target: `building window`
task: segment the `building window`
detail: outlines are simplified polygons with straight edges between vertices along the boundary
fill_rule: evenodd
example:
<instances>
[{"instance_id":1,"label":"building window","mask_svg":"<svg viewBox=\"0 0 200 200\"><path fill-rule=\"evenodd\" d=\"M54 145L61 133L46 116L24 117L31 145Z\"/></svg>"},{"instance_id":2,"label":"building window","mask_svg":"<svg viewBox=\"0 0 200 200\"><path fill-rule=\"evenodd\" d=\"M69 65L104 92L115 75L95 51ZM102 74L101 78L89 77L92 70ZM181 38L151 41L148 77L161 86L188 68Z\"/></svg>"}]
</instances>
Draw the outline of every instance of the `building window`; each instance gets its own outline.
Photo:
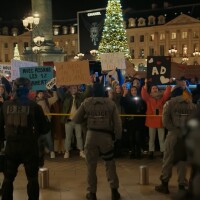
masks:
<instances>
[{"instance_id":1,"label":"building window","mask_svg":"<svg viewBox=\"0 0 200 200\"><path fill-rule=\"evenodd\" d=\"M164 56L165 52L165 50L164 45L160 45L160 56Z\"/></svg>"},{"instance_id":2,"label":"building window","mask_svg":"<svg viewBox=\"0 0 200 200\"><path fill-rule=\"evenodd\" d=\"M71 43L73 47L77 44L76 43L75 40L72 40L72 43Z\"/></svg>"},{"instance_id":3,"label":"building window","mask_svg":"<svg viewBox=\"0 0 200 200\"><path fill-rule=\"evenodd\" d=\"M160 40L165 40L165 35L166 34L162 33L160 35Z\"/></svg>"},{"instance_id":4,"label":"building window","mask_svg":"<svg viewBox=\"0 0 200 200\"><path fill-rule=\"evenodd\" d=\"M68 34L68 27L67 26L63 26L62 29L62 31L64 35Z\"/></svg>"},{"instance_id":5,"label":"building window","mask_svg":"<svg viewBox=\"0 0 200 200\"><path fill-rule=\"evenodd\" d=\"M154 49L155 48L151 47L149 49L149 54L150 56L154 56Z\"/></svg>"},{"instance_id":6,"label":"building window","mask_svg":"<svg viewBox=\"0 0 200 200\"><path fill-rule=\"evenodd\" d=\"M171 35L171 39L176 39L176 32L173 32Z\"/></svg>"},{"instance_id":7,"label":"building window","mask_svg":"<svg viewBox=\"0 0 200 200\"><path fill-rule=\"evenodd\" d=\"M129 20L128 26L131 27L135 27L136 25L135 21L137 21L133 18L129 18L128 22Z\"/></svg>"},{"instance_id":8,"label":"building window","mask_svg":"<svg viewBox=\"0 0 200 200\"><path fill-rule=\"evenodd\" d=\"M152 33L150 36L150 41L154 41L155 37L154 33L153 35Z\"/></svg>"},{"instance_id":9,"label":"building window","mask_svg":"<svg viewBox=\"0 0 200 200\"><path fill-rule=\"evenodd\" d=\"M58 47L59 47L59 42L57 41L55 41L55 46Z\"/></svg>"},{"instance_id":10,"label":"building window","mask_svg":"<svg viewBox=\"0 0 200 200\"><path fill-rule=\"evenodd\" d=\"M15 48L17 44L17 42L14 42L13 44L13 48Z\"/></svg>"},{"instance_id":11,"label":"building window","mask_svg":"<svg viewBox=\"0 0 200 200\"><path fill-rule=\"evenodd\" d=\"M139 54L139 58L144 58L144 49L140 49Z\"/></svg>"},{"instance_id":12,"label":"building window","mask_svg":"<svg viewBox=\"0 0 200 200\"><path fill-rule=\"evenodd\" d=\"M130 42L133 43L134 41L134 36L130 36Z\"/></svg>"},{"instance_id":13,"label":"building window","mask_svg":"<svg viewBox=\"0 0 200 200\"><path fill-rule=\"evenodd\" d=\"M182 39L186 39L187 37L187 32L182 32Z\"/></svg>"},{"instance_id":14,"label":"building window","mask_svg":"<svg viewBox=\"0 0 200 200\"><path fill-rule=\"evenodd\" d=\"M134 51L134 49L131 49L131 57L134 58L135 58Z\"/></svg>"},{"instance_id":15,"label":"building window","mask_svg":"<svg viewBox=\"0 0 200 200\"><path fill-rule=\"evenodd\" d=\"M28 43L29 42L24 42L24 49L25 49L29 46Z\"/></svg>"},{"instance_id":16,"label":"building window","mask_svg":"<svg viewBox=\"0 0 200 200\"><path fill-rule=\"evenodd\" d=\"M75 34L75 27L73 26L70 27L70 32L71 34Z\"/></svg>"},{"instance_id":17,"label":"building window","mask_svg":"<svg viewBox=\"0 0 200 200\"><path fill-rule=\"evenodd\" d=\"M187 55L187 49L188 51L187 45L183 45L183 49L182 52L183 50L183 55Z\"/></svg>"},{"instance_id":18,"label":"building window","mask_svg":"<svg viewBox=\"0 0 200 200\"><path fill-rule=\"evenodd\" d=\"M199 38L199 33L197 32L193 32L193 38Z\"/></svg>"},{"instance_id":19,"label":"building window","mask_svg":"<svg viewBox=\"0 0 200 200\"><path fill-rule=\"evenodd\" d=\"M53 34L55 35L59 35L59 26L55 26L53 29Z\"/></svg>"},{"instance_id":20,"label":"building window","mask_svg":"<svg viewBox=\"0 0 200 200\"><path fill-rule=\"evenodd\" d=\"M8 43L4 43L4 48L8 48Z\"/></svg>"},{"instance_id":21,"label":"building window","mask_svg":"<svg viewBox=\"0 0 200 200\"><path fill-rule=\"evenodd\" d=\"M140 42L144 42L144 35L140 35Z\"/></svg>"}]
</instances>

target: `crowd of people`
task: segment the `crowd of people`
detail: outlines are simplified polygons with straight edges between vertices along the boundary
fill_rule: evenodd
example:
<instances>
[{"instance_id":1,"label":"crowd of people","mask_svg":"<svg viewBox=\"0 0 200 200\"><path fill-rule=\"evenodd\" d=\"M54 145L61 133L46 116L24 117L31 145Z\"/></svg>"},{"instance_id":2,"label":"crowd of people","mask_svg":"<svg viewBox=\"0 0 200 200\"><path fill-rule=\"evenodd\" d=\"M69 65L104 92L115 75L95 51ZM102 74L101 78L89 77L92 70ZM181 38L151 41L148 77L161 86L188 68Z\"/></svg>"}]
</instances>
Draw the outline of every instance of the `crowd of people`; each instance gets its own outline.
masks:
<instances>
[{"instance_id":1,"label":"crowd of people","mask_svg":"<svg viewBox=\"0 0 200 200\"><path fill-rule=\"evenodd\" d=\"M98 155L100 153L102 157L111 171L109 177L112 181L111 188L113 200L120 199L118 179L115 169L113 158L128 155L130 159L142 159L146 152L149 159L154 159L156 155L154 151L159 151L163 161L162 171L160 176L161 184L155 187L156 191L166 194L169 193L168 183L172 175L172 167L177 163L178 175L178 185L180 191L186 191L186 154L181 151L180 155L176 155L175 148L182 148L181 143L183 137L183 133L192 114L196 112L200 103L200 80L194 79L188 80L183 77L171 80L170 84L163 89L147 79L136 77L123 77L120 70L116 69L119 78L114 78L110 75L103 73L99 78L95 74L91 75L91 84L85 85L55 86L50 90L26 92L27 98L32 101L41 108L46 115L44 119L46 124L50 126L48 130L45 134L39 134L37 142L40 167L44 165L44 157L47 152L52 160L59 154L63 154L63 158L67 159L72 156L71 152L75 149L79 149L79 156L86 159L88 170L88 193L86 197L89 200L96 200L96 194L96 177L95 172ZM1 113L8 99L15 100L16 91L11 91L11 84L1 76L0 95L0 99ZM16 175L16 171L14 171L10 180L10 174L6 174L9 178L4 180L3 186L9 188L4 190L6 195L12 191L12 183ZM103 140L99 138L99 143L92 137L95 132L95 137L100 133L105 133ZM92 148L96 151L95 147L91 143L101 147L101 152L89 154ZM194 164L191 177L199 171L198 164ZM23 103L25 97L18 90L17 95ZM114 142L114 147L112 151L112 141L107 139L107 135L111 135ZM1 149L4 143L5 135L1 134ZM194 187L192 177L189 183L191 191ZM36 195L38 195L38 186L35 182L35 187ZM113 112L120 117L119 119L109 113ZM190 82L197 87L190 89ZM12 118L14 124L20 120ZM1 122L1 133L5 132ZM35 181L30 177L31 175L27 173L31 181ZM98 83L100 87L93 88ZM109 142L105 148L105 141ZM90 98L97 97L97 100ZM25 158L21 159L18 164Z\"/></svg>"}]
</instances>

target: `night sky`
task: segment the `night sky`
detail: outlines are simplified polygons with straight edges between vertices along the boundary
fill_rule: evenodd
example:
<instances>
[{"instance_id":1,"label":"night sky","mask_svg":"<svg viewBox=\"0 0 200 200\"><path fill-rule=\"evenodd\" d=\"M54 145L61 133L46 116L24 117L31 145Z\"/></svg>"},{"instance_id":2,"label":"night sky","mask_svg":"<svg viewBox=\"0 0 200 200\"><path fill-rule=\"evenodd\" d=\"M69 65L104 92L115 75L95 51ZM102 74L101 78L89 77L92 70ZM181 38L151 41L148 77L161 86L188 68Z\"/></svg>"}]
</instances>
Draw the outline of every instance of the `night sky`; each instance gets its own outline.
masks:
<instances>
[{"instance_id":1,"label":"night sky","mask_svg":"<svg viewBox=\"0 0 200 200\"><path fill-rule=\"evenodd\" d=\"M82 11L100 8L105 8L107 4L107 0L56 0L52 0L52 5L53 19L55 20L76 18L77 14L78 11ZM7 0L1 2L0 11L0 17L3 19L7 20L18 19L22 19L30 13L31 9L31 0ZM122 9L132 8L133 10L137 10L150 9L151 7L152 2L158 3L160 7L161 7L164 1L164 0L121 0ZM196 3L200 3L200 0L165 0L172 4L175 5Z\"/></svg>"}]
</instances>

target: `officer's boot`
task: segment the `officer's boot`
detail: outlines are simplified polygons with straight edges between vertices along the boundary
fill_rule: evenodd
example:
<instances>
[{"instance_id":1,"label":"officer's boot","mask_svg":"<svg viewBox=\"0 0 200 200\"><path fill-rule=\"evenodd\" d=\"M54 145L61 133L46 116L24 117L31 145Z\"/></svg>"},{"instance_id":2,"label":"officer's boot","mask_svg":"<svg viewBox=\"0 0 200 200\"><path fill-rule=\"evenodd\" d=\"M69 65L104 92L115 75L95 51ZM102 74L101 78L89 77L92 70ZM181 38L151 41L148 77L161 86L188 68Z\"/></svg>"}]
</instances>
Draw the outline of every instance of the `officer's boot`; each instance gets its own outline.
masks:
<instances>
[{"instance_id":1,"label":"officer's boot","mask_svg":"<svg viewBox=\"0 0 200 200\"><path fill-rule=\"evenodd\" d=\"M119 200L121 196L120 197L120 192L119 194L118 189L111 189L112 196L112 200Z\"/></svg>"},{"instance_id":2,"label":"officer's boot","mask_svg":"<svg viewBox=\"0 0 200 200\"><path fill-rule=\"evenodd\" d=\"M161 181L163 182L159 185L157 186L155 186L155 190L158 192L165 194L169 194L168 183L168 182Z\"/></svg>"}]
</instances>

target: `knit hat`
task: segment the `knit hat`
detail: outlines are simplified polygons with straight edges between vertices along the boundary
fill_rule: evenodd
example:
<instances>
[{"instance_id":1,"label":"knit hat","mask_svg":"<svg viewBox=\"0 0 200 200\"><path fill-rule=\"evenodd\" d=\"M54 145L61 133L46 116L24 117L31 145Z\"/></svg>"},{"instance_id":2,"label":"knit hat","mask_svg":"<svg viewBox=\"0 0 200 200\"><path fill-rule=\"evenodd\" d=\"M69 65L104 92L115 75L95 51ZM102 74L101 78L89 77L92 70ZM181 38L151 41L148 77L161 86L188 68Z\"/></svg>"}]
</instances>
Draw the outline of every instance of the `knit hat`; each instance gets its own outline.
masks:
<instances>
[{"instance_id":1,"label":"knit hat","mask_svg":"<svg viewBox=\"0 0 200 200\"><path fill-rule=\"evenodd\" d=\"M171 97L181 96L183 93L183 89L181 87L177 87L173 89L171 93Z\"/></svg>"}]
</instances>

